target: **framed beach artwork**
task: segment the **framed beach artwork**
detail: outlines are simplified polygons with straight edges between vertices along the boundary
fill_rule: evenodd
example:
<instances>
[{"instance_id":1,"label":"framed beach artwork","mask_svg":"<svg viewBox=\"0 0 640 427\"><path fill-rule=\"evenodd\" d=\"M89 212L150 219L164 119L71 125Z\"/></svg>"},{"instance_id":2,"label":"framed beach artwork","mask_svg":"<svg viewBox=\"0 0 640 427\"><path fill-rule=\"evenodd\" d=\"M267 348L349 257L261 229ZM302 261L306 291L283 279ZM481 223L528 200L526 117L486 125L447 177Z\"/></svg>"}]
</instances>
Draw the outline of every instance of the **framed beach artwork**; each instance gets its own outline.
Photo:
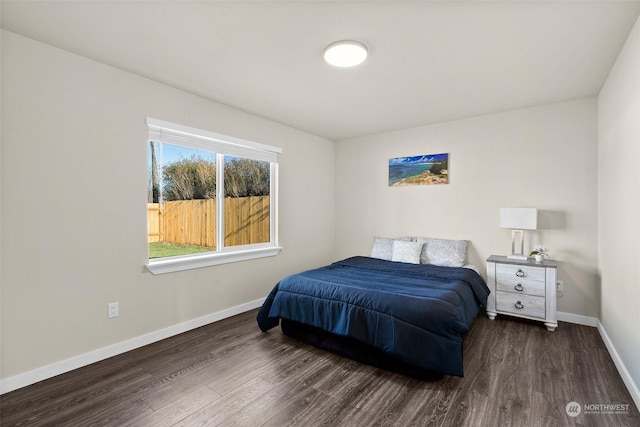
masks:
<instances>
[{"instance_id":1,"label":"framed beach artwork","mask_svg":"<svg viewBox=\"0 0 640 427\"><path fill-rule=\"evenodd\" d=\"M431 185L448 184L448 153L442 153L440 154L433 154L393 158L389 160L389 186L426 185Z\"/></svg>"}]
</instances>

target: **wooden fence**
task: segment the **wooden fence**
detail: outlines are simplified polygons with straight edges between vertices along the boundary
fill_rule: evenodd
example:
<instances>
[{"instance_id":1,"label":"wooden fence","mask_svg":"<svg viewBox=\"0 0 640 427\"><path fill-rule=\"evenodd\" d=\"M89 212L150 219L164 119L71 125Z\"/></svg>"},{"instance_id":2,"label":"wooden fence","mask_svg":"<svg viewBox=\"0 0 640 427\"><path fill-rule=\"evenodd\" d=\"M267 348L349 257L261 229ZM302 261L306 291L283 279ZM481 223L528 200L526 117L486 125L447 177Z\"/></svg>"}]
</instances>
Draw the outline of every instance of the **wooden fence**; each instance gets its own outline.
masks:
<instances>
[{"instance_id":1,"label":"wooden fence","mask_svg":"<svg viewBox=\"0 0 640 427\"><path fill-rule=\"evenodd\" d=\"M161 204L155 203L148 203L148 236L149 242L164 242L212 247L216 247L216 199L204 199L202 200L186 200L165 202ZM225 198L224 218L225 230L225 246L232 246L268 242L270 238L270 196L265 196L253 197Z\"/></svg>"}]
</instances>

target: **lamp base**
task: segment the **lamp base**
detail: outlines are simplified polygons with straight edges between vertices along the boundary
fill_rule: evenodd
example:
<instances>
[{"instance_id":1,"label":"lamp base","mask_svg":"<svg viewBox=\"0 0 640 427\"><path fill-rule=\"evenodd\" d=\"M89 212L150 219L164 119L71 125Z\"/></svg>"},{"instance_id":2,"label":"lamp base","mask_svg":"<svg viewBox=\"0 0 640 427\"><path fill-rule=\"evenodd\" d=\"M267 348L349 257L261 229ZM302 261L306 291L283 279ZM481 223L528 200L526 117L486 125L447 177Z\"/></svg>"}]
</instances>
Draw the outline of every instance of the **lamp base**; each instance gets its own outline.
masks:
<instances>
[{"instance_id":1,"label":"lamp base","mask_svg":"<svg viewBox=\"0 0 640 427\"><path fill-rule=\"evenodd\" d=\"M528 258L528 256L522 255L518 255L512 254L507 256L508 259L525 260L529 259Z\"/></svg>"}]
</instances>

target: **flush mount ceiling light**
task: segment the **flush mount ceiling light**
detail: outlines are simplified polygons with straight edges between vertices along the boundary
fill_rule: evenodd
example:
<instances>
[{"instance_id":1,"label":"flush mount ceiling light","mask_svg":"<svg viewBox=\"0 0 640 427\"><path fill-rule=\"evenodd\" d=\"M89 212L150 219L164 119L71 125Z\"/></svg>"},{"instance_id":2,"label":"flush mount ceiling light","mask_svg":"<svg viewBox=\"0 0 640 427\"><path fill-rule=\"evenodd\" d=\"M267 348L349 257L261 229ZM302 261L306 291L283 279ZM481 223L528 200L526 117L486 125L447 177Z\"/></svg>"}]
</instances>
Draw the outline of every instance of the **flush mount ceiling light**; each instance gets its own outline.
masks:
<instances>
[{"instance_id":1,"label":"flush mount ceiling light","mask_svg":"<svg viewBox=\"0 0 640 427\"><path fill-rule=\"evenodd\" d=\"M325 48L324 53L324 60L331 65L338 67L353 67L363 62L367 57L368 50L365 44L358 41L350 40L343 40L332 43Z\"/></svg>"}]
</instances>

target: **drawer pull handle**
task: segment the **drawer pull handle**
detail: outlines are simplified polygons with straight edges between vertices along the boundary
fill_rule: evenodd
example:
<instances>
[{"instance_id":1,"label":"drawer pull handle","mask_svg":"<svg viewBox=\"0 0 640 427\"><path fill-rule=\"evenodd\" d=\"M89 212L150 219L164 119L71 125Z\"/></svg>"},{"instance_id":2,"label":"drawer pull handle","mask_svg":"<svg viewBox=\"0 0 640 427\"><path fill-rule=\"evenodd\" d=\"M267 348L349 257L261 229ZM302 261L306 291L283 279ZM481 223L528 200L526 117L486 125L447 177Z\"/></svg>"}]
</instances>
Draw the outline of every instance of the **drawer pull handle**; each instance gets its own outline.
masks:
<instances>
[{"instance_id":1,"label":"drawer pull handle","mask_svg":"<svg viewBox=\"0 0 640 427\"><path fill-rule=\"evenodd\" d=\"M524 291L524 290L523 286L519 283L513 288L517 291L520 292Z\"/></svg>"},{"instance_id":2,"label":"drawer pull handle","mask_svg":"<svg viewBox=\"0 0 640 427\"><path fill-rule=\"evenodd\" d=\"M523 309L524 309L524 305L520 302L522 301L517 301L515 305L515 308L520 310Z\"/></svg>"},{"instance_id":3,"label":"drawer pull handle","mask_svg":"<svg viewBox=\"0 0 640 427\"><path fill-rule=\"evenodd\" d=\"M516 271L516 276L519 277L526 277L526 273L520 269L518 269L517 273Z\"/></svg>"}]
</instances>

